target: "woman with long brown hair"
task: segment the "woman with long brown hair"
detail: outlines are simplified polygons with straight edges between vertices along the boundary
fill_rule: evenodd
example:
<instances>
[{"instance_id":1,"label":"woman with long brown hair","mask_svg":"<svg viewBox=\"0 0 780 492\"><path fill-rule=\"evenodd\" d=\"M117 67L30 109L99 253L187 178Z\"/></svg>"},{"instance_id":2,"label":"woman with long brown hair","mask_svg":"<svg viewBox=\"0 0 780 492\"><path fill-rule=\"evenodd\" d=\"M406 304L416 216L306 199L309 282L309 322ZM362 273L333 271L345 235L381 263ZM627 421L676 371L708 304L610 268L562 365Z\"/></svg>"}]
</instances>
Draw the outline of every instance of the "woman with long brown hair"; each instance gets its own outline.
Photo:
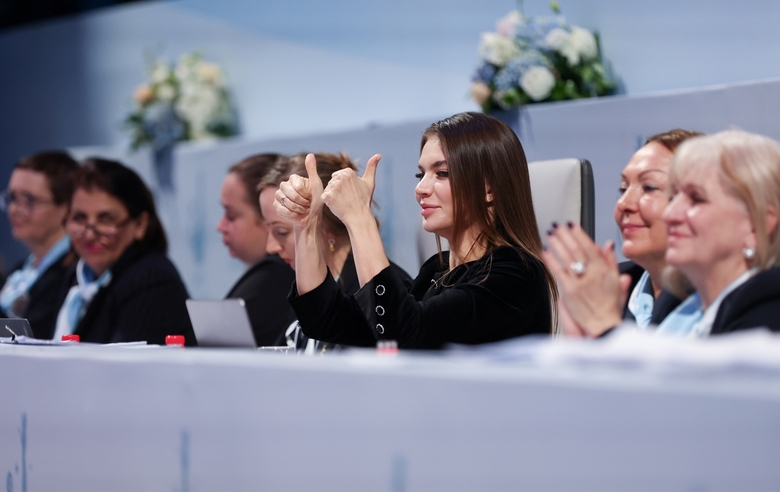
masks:
<instances>
[{"instance_id":1,"label":"woman with long brown hair","mask_svg":"<svg viewBox=\"0 0 780 492\"><path fill-rule=\"evenodd\" d=\"M520 142L510 128L495 118L480 113L461 113L429 126L422 138L416 194L425 230L448 240L452 251L434 256L426 262L409 290L390 268L375 221L370 212L376 168L381 156L372 157L362 178L352 170L338 171L323 190L313 156L306 157L307 178L295 175L280 185L274 205L280 216L293 223L296 251L296 283L290 300L306 336L349 345L373 336L376 340L397 340L399 348L441 348L445 343L480 344L528 334L550 334L555 324L553 309L557 287L540 258L542 248L533 207L526 159ZM344 296L329 273L317 238L324 204L347 226L361 289L353 296Z\"/></svg>"}]
</instances>

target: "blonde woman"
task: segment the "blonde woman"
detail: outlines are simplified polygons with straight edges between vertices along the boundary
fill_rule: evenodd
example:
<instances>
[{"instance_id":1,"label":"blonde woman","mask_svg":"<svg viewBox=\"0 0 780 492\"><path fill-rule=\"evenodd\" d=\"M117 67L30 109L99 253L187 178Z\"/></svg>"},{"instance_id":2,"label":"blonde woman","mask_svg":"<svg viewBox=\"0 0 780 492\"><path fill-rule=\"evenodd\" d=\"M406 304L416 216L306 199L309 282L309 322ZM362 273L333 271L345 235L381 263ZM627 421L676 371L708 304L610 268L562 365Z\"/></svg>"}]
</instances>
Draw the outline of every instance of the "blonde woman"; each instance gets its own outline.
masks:
<instances>
[{"instance_id":1,"label":"blonde woman","mask_svg":"<svg viewBox=\"0 0 780 492\"><path fill-rule=\"evenodd\" d=\"M731 130L712 135L690 139L680 146L670 169L671 199L663 214L668 236L665 258L671 268L665 273L671 289L682 295L694 290L659 326L657 334L690 337L700 337L759 327L780 331L780 239L777 225L780 206L780 144L770 138L741 131ZM569 324L587 336L600 336L621 323L621 281L618 276L611 244L603 249L589 240L582 230L575 226L553 230L545 257L561 288L561 298L570 316Z\"/></svg>"}]
</instances>

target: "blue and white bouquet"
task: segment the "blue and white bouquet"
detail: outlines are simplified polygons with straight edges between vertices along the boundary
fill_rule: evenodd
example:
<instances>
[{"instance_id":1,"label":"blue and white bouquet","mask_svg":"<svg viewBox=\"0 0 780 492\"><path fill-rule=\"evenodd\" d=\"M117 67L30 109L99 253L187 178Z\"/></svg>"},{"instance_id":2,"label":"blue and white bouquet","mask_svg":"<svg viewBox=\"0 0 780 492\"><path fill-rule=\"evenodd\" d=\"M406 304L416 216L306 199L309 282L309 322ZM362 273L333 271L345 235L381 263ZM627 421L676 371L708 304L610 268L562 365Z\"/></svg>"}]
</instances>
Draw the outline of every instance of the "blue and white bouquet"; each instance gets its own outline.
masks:
<instances>
[{"instance_id":1,"label":"blue and white bouquet","mask_svg":"<svg viewBox=\"0 0 780 492\"><path fill-rule=\"evenodd\" d=\"M166 147L177 141L188 140L205 140L229 137L238 134L238 124L235 110L231 103L223 71L218 65L205 61L200 53L183 54L174 66L159 58L147 62L148 81L137 87L133 96L135 108L125 120L125 127L130 131L134 150L143 145L149 145L154 149Z\"/></svg>"},{"instance_id":2,"label":"blue and white bouquet","mask_svg":"<svg viewBox=\"0 0 780 492\"><path fill-rule=\"evenodd\" d=\"M496 32L482 33L479 52L482 63L475 74L471 91L472 98L487 112L497 109L509 109L532 103L586 98L614 94L616 85L602 64L598 36L585 28L567 24L556 2L551 2L551 7L554 15L547 17L528 17L517 11L512 11L496 23Z\"/></svg>"}]
</instances>

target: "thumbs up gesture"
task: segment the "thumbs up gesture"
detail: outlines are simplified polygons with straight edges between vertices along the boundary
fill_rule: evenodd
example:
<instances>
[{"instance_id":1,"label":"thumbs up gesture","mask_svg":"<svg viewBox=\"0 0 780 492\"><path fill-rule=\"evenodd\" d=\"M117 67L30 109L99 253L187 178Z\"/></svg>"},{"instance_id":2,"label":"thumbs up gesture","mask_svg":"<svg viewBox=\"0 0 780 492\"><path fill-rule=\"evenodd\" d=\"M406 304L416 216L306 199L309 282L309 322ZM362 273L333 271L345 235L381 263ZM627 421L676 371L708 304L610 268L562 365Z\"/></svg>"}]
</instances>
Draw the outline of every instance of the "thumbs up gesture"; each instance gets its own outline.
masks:
<instances>
[{"instance_id":1,"label":"thumbs up gesture","mask_svg":"<svg viewBox=\"0 0 780 492\"><path fill-rule=\"evenodd\" d=\"M316 157L312 154L307 154L305 161L307 176L291 175L289 180L282 182L275 195L274 206L278 215L299 227L305 227L313 217L319 216L323 204L321 196L323 192L323 184L317 172Z\"/></svg>"},{"instance_id":2,"label":"thumbs up gesture","mask_svg":"<svg viewBox=\"0 0 780 492\"><path fill-rule=\"evenodd\" d=\"M382 155L376 154L368 161L364 174L360 177L351 169L343 169L335 172L321 196L322 200L336 216L348 227L352 221L359 217L371 216L371 203L375 186L376 170Z\"/></svg>"}]
</instances>

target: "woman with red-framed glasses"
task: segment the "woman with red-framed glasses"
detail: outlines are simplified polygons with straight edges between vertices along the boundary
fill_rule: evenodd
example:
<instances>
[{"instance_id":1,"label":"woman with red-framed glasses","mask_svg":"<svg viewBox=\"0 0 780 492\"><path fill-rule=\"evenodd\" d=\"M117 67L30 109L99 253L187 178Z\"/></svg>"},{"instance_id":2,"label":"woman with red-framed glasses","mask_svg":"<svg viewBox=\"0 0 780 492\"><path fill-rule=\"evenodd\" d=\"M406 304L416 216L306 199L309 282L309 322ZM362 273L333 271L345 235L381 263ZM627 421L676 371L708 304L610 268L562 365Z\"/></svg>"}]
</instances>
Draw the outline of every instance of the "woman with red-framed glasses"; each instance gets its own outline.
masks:
<instances>
[{"instance_id":1,"label":"woman with red-framed glasses","mask_svg":"<svg viewBox=\"0 0 780 492\"><path fill-rule=\"evenodd\" d=\"M195 345L195 339L185 305L188 293L176 269L167 257L167 240L150 191L135 172L115 161L93 158L85 161L76 175L71 208L65 226L74 248L80 259L66 277L69 287L58 314L54 339L69 334L78 334L82 342L107 343L141 341L163 345L166 335L184 335L187 345Z\"/></svg>"}]
</instances>

